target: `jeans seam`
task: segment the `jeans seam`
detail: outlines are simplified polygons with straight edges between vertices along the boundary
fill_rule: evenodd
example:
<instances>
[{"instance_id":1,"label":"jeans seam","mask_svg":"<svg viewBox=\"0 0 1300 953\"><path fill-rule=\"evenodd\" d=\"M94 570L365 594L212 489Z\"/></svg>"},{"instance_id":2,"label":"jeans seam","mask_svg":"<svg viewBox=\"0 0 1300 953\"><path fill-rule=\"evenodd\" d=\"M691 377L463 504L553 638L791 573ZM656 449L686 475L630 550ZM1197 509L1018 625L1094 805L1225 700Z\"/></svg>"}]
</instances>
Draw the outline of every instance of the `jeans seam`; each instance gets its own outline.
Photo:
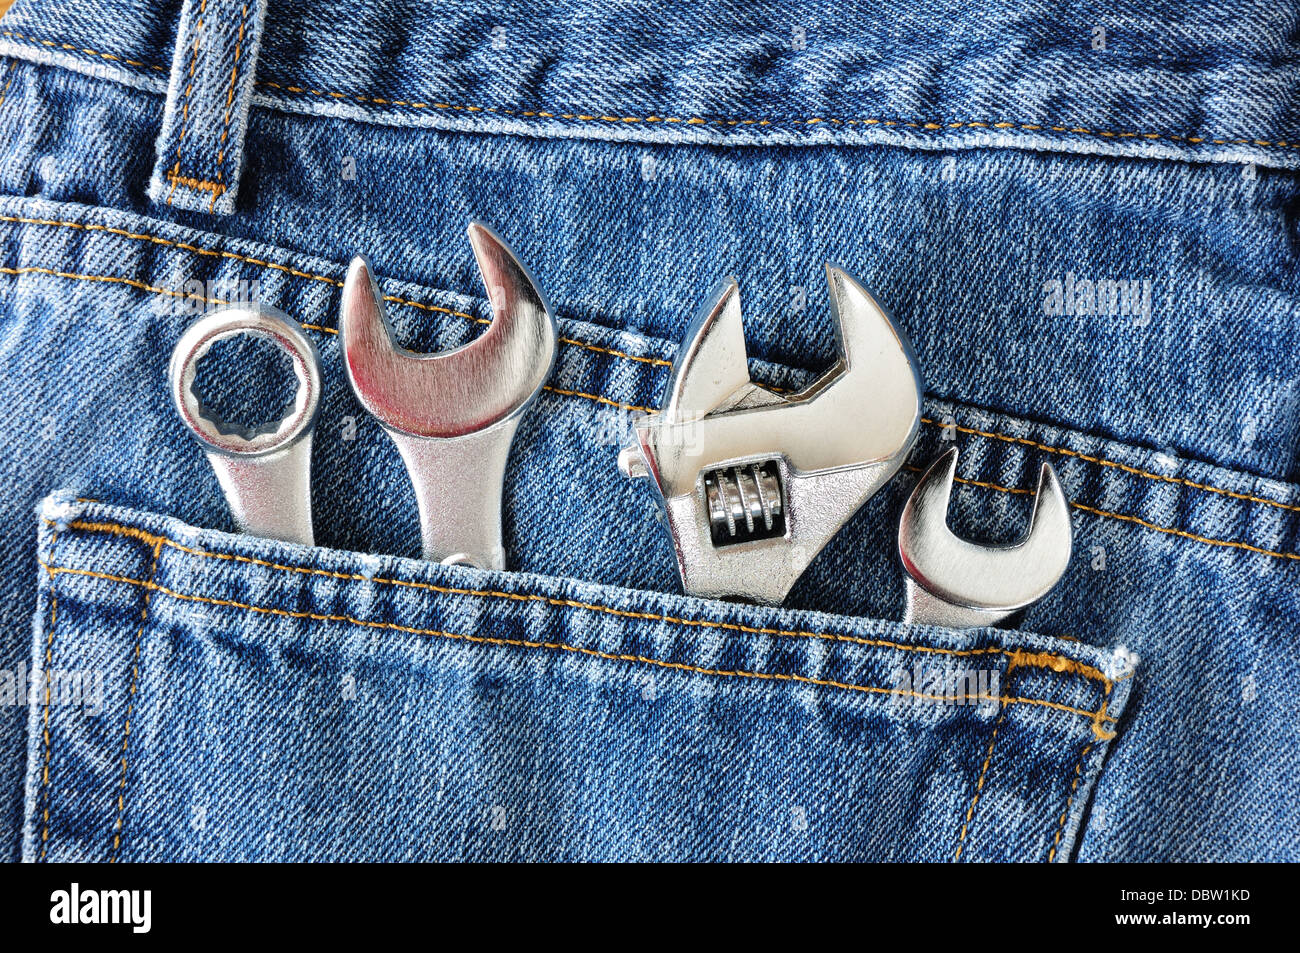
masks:
<instances>
[{"instance_id":1,"label":"jeans seam","mask_svg":"<svg viewBox=\"0 0 1300 953\"><path fill-rule=\"evenodd\" d=\"M129 765L128 759L132 717L138 688L141 656L145 628L148 622L148 611L150 599L155 589L154 585L162 544L160 539L154 546L150 571L144 586L140 620L133 646L131 677L124 720L121 754L121 777L117 792L115 820L113 826L109 863L115 863L119 857L126 804L125 800Z\"/></svg>"},{"instance_id":2,"label":"jeans seam","mask_svg":"<svg viewBox=\"0 0 1300 953\"><path fill-rule=\"evenodd\" d=\"M562 599L537 594L449 587L423 582L280 564L252 557L189 547L165 536L124 524L75 521L68 526L80 532L103 532L140 541L150 545L164 545L187 555L244 563L277 571L328 578L348 582L359 582L425 590L444 595L460 595L520 602L542 602L557 608L582 610L655 623L660 622L688 627L710 628L747 634L795 638L811 638L892 650L911 651L959 657L983 655L1001 655L1007 657L1009 668L1024 667L1040 668L1077 675L1101 683L1108 688L1114 682L1095 667L1053 653L1036 653L992 647L961 650L901 643L834 633L747 626L713 620L680 618L664 614L619 609L601 604Z\"/></svg>"},{"instance_id":3,"label":"jeans seam","mask_svg":"<svg viewBox=\"0 0 1300 953\"><path fill-rule=\"evenodd\" d=\"M1300 512L1300 506L1177 477L1160 474L1098 456L1047 444L1028 438L953 423L953 429L965 434L1033 448L1037 450L1081 460L1094 465L1112 468L1150 480L1172 484L1293 512ZM224 258L281 271L295 277L323 282L341 288L344 281L323 274L308 272L234 252L205 248L152 235L90 223L0 215L0 222L70 228L92 232L97 231L125 238L174 248L210 257ZM616 358L670 368L673 362L663 358L635 355L582 340L560 337L559 342ZM484 319L461 311L385 294L384 301L436 313L459 317L480 324L489 323ZM652 411L657 409L624 404L596 395L554 389L568 396L581 396L634 410ZM190 297L184 293L140 284L135 286L152 292ZM303 328L336 335L337 329L303 322ZM944 422L923 416L922 424L942 429L947 426ZM974 481L966 482L1008 492L1034 492L1029 490L1020 491ZM80 276L89 280L106 279L111 276ZM195 185L215 187L219 184L208 182ZM206 303L221 303L214 300L204 299Z\"/></svg>"},{"instance_id":4,"label":"jeans seam","mask_svg":"<svg viewBox=\"0 0 1300 953\"><path fill-rule=\"evenodd\" d=\"M964 843L970 828L976 808L982 794L992 760L998 734L1003 724L1008 708L1004 705L993 728L983 765L963 822L953 860L954 864L959 862L964 847Z\"/></svg>"},{"instance_id":5,"label":"jeans seam","mask_svg":"<svg viewBox=\"0 0 1300 953\"><path fill-rule=\"evenodd\" d=\"M1272 549L1237 540L1225 540L1153 523L1136 516L1102 509L1071 500L1071 507L1098 516L1136 524L1150 530L1211 545L1238 549L1274 558L1300 561L1300 553ZM228 302L155 286L133 279L118 276L81 274L34 266L15 267L0 267L0 273L16 276L27 274L42 274L73 280L122 284L143 291L214 304L224 304ZM625 403L597 394L563 388L548 384L542 389L558 395L582 398L598 403L634 411L655 412L656 408ZM956 482L1007 493L1032 493L1030 489L1012 488L989 482L957 478ZM462 316L461 312L420 304L385 295L386 300ZM1252 500L1285 510L1295 510L1296 506L1258 497L1247 497ZM1221 488L1189 483L1187 485L1232 497L1239 495ZM337 335L337 329L302 322L302 328ZM225 257L244 258L233 253L208 252ZM605 350L598 346L579 342L581 346L594 350ZM91 229L100 227L71 223L72 227ZM1000 439L1021 440L1007 435L1000 435ZM1157 479L1161 476L1140 471L1144 475ZM1125 466L1111 461L1105 461L1121 469ZM9 216L0 216L0 221L14 220ZM1056 452L1074 453L1055 447ZM1040 449L1051 450L1045 444ZM1177 478L1165 478L1178 483Z\"/></svg>"},{"instance_id":6,"label":"jeans seam","mask_svg":"<svg viewBox=\"0 0 1300 953\"><path fill-rule=\"evenodd\" d=\"M223 127L218 142L216 158L216 171L217 181L220 185L224 181L223 164L226 143L228 139L232 105L237 84L241 54L241 49L245 36L247 22L248 4L244 2L241 9L241 17L234 49L230 83L228 89L223 118ZM221 192L213 191L208 213L214 213L216 198L225 191L223 184Z\"/></svg>"},{"instance_id":7,"label":"jeans seam","mask_svg":"<svg viewBox=\"0 0 1300 953\"><path fill-rule=\"evenodd\" d=\"M257 613L304 620L332 622L477 644L546 649L584 655L611 661L635 662L655 667L713 676L746 678L768 681L784 681L850 690L866 694L911 697L924 700L950 702L950 696L928 694L906 689L862 685L790 673L757 672L737 669L724 670L626 653L614 653L563 642L530 640L468 634L357 618L351 616L282 609L198 594L177 592L150 579L141 579L73 567L44 565L49 573L79 575L156 591L180 601L243 609ZM1087 718L1096 731L1099 722L1115 720L1104 709L1088 710L1045 699L1011 696L994 696L981 694L968 696L971 700L997 702L1003 705L1028 704Z\"/></svg>"},{"instance_id":8,"label":"jeans seam","mask_svg":"<svg viewBox=\"0 0 1300 953\"><path fill-rule=\"evenodd\" d=\"M78 52L110 61L163 73L168 72L168 68L164 66L155 64L147 64L143 62L58 41L53 41L30 36L19 32L6 30L0 35L70 52Z\"/></svg>"},{"instance_id":9,"label":"jeans seam","mask_svg":"<svg viewBox=\"0 0 1300 953\"><path fill-rule=\"evenodd\" d=\"M1234 491L1182 478L1159 474L1097 456L1041 443L1028 438L954 424L952 428L959 432L1010 443L1024 445L1042 451L1074 458L1103 467L1112 467L1127 473L1157 481L1180 485L1237 499L1266 505L1289 511L1300 512L1300 505L1288 504L1266 498ZM921 417L922 423L940 428L947 426L943 422Z\"/></svg>"},{"instance_id":10,"label":"jeans seam","mask_svg":"<svg viewBox=\"0 0 1300 953\"><path fill-rule=\"evenodd\" d=\"M1073 776L1072 782L1067 794L1065 805L1057 824L1052 844L1047 857L1047 863L1054 862L1065 827L1069 812L1081 780L1083 767L1089 754L1098 740L1094 738L1087 741L1083 748Z\"/></svg>"},{"instance_id":11,"label":"jeans seam","mask_svg":"<svg viewBox=\"0 0 1300 953\"><path fill-rule=\"evenodd\" d=\"M817 126L822 125L902 127L937 132L967 128L980 129L1012 129L1034 132L1051 132L1105 139L1141 139L1149 141L1165 140L1193 145L1253 145L1264 148L1300 149L1300 143L1251 137L1231 139L1134 130L1104 130L1053 122L1029 123L1001 120L938 121L875 117L850 118L814 117L775 119L644 116L623 116L593 113L522 110L499 107L388 99L358 94L321 90L263 80L254 85L289 94L410 108L495 114L532 119L555 119L612 124L662 124L741 126ZM167 72L162 67L84 48L64 42L41 39L12 31L3 31L4 36L89 55L152 71Z\"/></svg>"},{"instance_id":12,"label":"jeans seam","mask_svg":"<svg viewBox=\"0 0 1300 953\"><path fill-rule=\"evenodd\" d=\"M55 592L55 573L45 564L49 579L51 604L43 674L45 682L43 703L42 730L43 737L42 796L42 821L40 850L37 861L42 862L46 860L49 835L50 812L51 738L50 713L51 705L53 655L57 618L57 596ZM49 556L53 559L59 537L59 526L54 526Z\"/></svg>"}]
</instances>

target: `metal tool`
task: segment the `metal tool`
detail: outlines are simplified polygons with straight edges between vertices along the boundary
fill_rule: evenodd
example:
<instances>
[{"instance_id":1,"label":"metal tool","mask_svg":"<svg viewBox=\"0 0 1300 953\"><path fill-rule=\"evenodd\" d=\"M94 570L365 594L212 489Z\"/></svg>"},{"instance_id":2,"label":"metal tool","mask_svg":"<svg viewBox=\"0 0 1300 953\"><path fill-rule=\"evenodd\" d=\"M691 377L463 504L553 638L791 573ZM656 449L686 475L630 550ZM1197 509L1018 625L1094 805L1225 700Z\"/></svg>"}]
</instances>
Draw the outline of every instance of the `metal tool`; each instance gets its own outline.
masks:
<instances>
[{"instance_id":1,"label":"metal tool","mask_svg":"<svg viewBox=\"0 0 1300 953\"><path fill-rule=\"evenodd\" d=\"M504 471L517 425L551 373L558 335L551 309L530 275L507 246L489 227L473 222L467 231L494 314L490 325L478 338L460 348L436 354L420 355L395 345L381 296L365 257L353 259L343 289L340 330L345 369L359 403L377 418L396 445L404 461L416 493L425 559L504 569L501 522Z\"/></svg>"},{"instance_id":2,"label":"metal tool","mask_svg":"<svg viewBox=\"0 0 1300 953\"><path fill-rule=\"evenodd\" d=\"M1058 582L1069 563L1072 547L1072 531L1068 502L1050 464L1042 464L1028 532L1020 542L1002 546L980 545L959 538L947 527L947 514L958 454L955 447L945 452L926 470L907 501L900 521L898 547L907 576L906 622L961 628L992 625L1045 596Z\"/></svg>"},{"instance_id":3,"label":"metal tool","mask_svg":"<svg viewBox=\"0 0 1300 953\"><path fill-rule=\"evenodd\" d=\"M183 422L201 443L227 500L240 532L313 546L310 488L311 439L319 405L321 377L316 349L300 328L280 313L264 308L256 310L227 309L205 316L184 333L174 349L169 370L170 391ZM193 388L198 362L217 341L245 334L269 340L291 357L298 386L290 413L279 421L248 431L220 420L205 410Z\"/></svg>"},{"instance_id":4,"label":"metal tool","mask_svg":"<svg viewBox=\"0 0 1300 953\"><path fill-rule=\"evenodd\" d=\"M917 437L922 388L908 341L873 297L843 270L826 265L839 359L821 378L795 394L777 394L753 383L749 376L737 282L726 279L688 329L672 373L662 410L635 421L634 442L619 453L619 467L627 477L650 477L664 507L685 592L705 597L733 597L770 604L779 604L810 562L860 506L898 470Z\"/></svg>"}]
</instances>

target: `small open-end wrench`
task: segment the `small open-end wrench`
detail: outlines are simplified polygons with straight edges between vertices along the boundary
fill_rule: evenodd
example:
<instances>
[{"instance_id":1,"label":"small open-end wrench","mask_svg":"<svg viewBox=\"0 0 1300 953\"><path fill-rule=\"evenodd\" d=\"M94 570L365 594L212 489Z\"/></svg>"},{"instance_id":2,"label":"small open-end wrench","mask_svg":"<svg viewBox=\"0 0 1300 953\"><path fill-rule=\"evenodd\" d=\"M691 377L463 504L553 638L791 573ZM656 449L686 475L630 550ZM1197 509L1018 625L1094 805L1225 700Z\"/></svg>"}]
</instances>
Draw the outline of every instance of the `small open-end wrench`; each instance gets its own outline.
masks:
<instances>
[{"instance_id":1,"label":"small open-end wrench","mask_svg":"<svg viewBox=\"0 0 1300 953\"><path fill-rule=\"evenodd\" d=\"M1062 577L1071 557L1072 537L1069 504L1050 464L1042 464L1028 532L1020 542L1005 546L979 545L957 537L947 526L947 514L959 451L954 447L939 457L924 473L908 499L900 519L898 549L907 576L905 622L963 628L993 625L1044 597Z\"/></svg>"},{"instance_id":2,"label":"small open-end wrench","mask_svg":"<svg viewBox=\"0 0 1300 953\"><path fill-rule=\"evenodd\" d=\"M635 421L634 441L619 454L619 467L627 477L650 477L667 516L684 590L693 595L779 604L815 556L871 495L897 472L917 437L921 397L920 380L908 341L875 299L843 269L826 265L839 359L823 376L796 394L779 394L752 383L749 376L737 282L725 280L689 327L674 364L662 410Z\"/></svg>"},{"instance_id":3,"label":"small open-end wrench","mask_svg":"<svg viewBox=\"0 0 1300 953\"><path fill-rule=\"evenodd\" d=\"M452 351L423 355L396 346L369 262L359 256L352 261L344 286L340 319L340 336L347 375L357 399L381 424L399 449L415 489L425 559L497 569L505 568L501 521L504 473L516 428L552 370L558 333L549 305L528 272L504 242L488 226L472 222L467 231L494 314L491 323L477 339Z\"/></svg>"},{"instance_id":4,"label":"small open-end wrench","mask_svg":"<svg viewBox=\"0 0 1300 953\"><path fill-rule=\"evenodd\" d=\"M247 534L309 545L314 544L310 490L311 439L319 405L321 377L316 349L300 328L284 316L267 308L252 310L234 308L211 313L192 325L176 344L168 370L171 395L184 424L201 444L223 490L238 530ZM284 419L249 432L216 419L201 403L193 388L199 361L217 341L247 334L270 341L290 356L298 383L292 409Z\"/></svg>"}]
</instances>

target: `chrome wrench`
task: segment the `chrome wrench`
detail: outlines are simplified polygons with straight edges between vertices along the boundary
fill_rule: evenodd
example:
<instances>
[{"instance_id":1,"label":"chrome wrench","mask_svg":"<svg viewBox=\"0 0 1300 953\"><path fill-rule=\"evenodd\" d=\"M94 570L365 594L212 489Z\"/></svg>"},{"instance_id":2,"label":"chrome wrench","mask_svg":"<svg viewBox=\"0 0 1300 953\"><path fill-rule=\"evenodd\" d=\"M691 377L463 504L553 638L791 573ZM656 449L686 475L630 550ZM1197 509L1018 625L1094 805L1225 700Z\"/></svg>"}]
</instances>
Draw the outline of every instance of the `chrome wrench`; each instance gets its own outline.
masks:
<instances>
[{"instance_id":1,"label":"chrome wrench","mask_svg":"<svg viewBox=\"0 0 1300 953\"><path fill-rule=\"evenodd\" d=\"M247 534L309 545L314 545L310 491L311 439L320 401L321 379L317 350L300 328L283 315L265 307L255 310L234 308L215 312L199 320L184 333L174 349L168 370L171 396L184 423L203 447L223 491L238 529ZM204 408L194 389L198 361L220 340L245 334L269 340L291 357L298 385L290 415L272 424L248 432L217 419Z\"/></svg>"},{"instance_id":2,"label":"chrome wrench","mask_svg":"<svg viewBox=\"0 0 1300 953\"><path fill-rule=\"evenodd\" d=\"M845 271L826 265L839 357L829 372L796 394L778 394L754 384L749 378L738 288L734 278L723 282L688 329L672 371L662 410L635 421L634 441L619 454L619 467L627 477L649 477L667 516L684 590L689 594L779 604L810 562L860 506L898 471L918 435L921 400L920 380L908 340L873 297Z\"/></svg>"},{"instance_id":3,"label":"chrome wrench","mask_svg":"<svg viewBox=\"0 0 1300 953\"><path fill-rule=\"evenodd\" d=\"M908 499L900 519L898 549L907 577L905 622L963 628L992 625L1042 598L1055 586L1068 566L1072 549L1072 532L1068 502L1050 464L1042 464L1029 530L1020 542L1004 546L979 545L957 537L947 526L947 514L959 451L954 447L939 457L924 473Z\"/></svg>"},{"instance_id":4,"label":"chrome wrench","mask_svg":"<svg viewBox=\"0 0 1300 953\"><path fill-rule=\"evenodd\" d=\"M528 272L508 247L488 226L472 222L467 230L494 315L486 331L467 345L445 352L421 355L395 345L381 295L365 257L353 259L344 285L340 319L340 337L347 376L359 403L379 421L396 445L415 488L425 559L504 569L501 521L504 472L517 425L552 371L558 333L550 307Z\"/></svg>"}]
</instances>

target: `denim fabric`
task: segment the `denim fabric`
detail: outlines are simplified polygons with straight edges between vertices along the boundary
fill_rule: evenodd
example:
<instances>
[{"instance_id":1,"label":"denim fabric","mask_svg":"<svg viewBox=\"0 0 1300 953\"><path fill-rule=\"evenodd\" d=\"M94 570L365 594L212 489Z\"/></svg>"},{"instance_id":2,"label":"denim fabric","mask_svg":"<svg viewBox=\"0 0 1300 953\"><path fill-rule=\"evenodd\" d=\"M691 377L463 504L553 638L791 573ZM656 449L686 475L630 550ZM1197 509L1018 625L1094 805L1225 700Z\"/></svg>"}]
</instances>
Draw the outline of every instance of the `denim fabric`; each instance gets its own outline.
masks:
<instances>
[{"instance_id":1,"label":"denim fabric","mask_svg":"<svg viewBox=\"0 0 1300 953\"><path fill-rule=\"evenodd\" d=\"M59 770L28 772L27 859L798 859L1046 860L1071 850L1080 810L1131 684L1126 660L1082 643L996 631L901 633L897 624L731 605L520 574L489 573L386 557L358 557L204 531L114 507L51 501L40 537L45 577L35 652L74 672L107 665L105 708L92 717L73 705L33 705L28 761ZM985 706L936 704L934 690L899 687L898 669L976 667L992 671L1002 691ZM862 770L884 760L898 773ZM40 730L49 711L50 746Z\"/></svg>"},{"instance_id":2,"label":"denim fabric","mask_svg":"<svg viewBox=\"0 0 1300 953\"><path fill-rule=\"evenodd\" d=\"M520 13L481 4L371 11L270 4L264 24L238 193L229 216L150 200L179 6L19 1L2 25L0 343L5 355L0 667L104 672L103 711L55 703L0 708L5 850L29 858L692 857L1098 860L1297 859L1296 618L1300 528L1294 79L1289 12L1259 3L1096 12L1081 4L1023 14L996 5L966 31L941 30L942 5L877 16L848 9L672 7L638 20L627 6L567 19L564 7ZM680 332L718 276L739 275L755 379L784 387L808 380L832 354L821 262L828 257L862 277L913 340L928 391L922 438L905 472L862 509L777 610L680 598L670 546L645 487L620 478L613 459L629 413L658 405ZM335 331L344 263L359 250L373 257L401 342L419 350L464 344L488 313L463 230L470 216L490 221L509 239L557 307L562 341L553 378L516 440L504 509L509 574L419 565L414 498L393 446L351 398L341 374ZM170 348L199 311L245 292L299 320L320 347L326 384L313 461L316 551L234 537L212 472L170 409L163 384ZM1009 632L905 627L893 534L915 471L953 441L962 450L951 524L964 534L1007 541L1022 532L1039 464L1051 461L1074 505L1075 557L1061 585ZM931 657L993 660L999 687L988 705L897 704L899 676ZM274 404L260 362L232 359L229 391ZM1091 23L1110 24L1105 48L1093 50Z\"/></svg>"}]
</instances>

